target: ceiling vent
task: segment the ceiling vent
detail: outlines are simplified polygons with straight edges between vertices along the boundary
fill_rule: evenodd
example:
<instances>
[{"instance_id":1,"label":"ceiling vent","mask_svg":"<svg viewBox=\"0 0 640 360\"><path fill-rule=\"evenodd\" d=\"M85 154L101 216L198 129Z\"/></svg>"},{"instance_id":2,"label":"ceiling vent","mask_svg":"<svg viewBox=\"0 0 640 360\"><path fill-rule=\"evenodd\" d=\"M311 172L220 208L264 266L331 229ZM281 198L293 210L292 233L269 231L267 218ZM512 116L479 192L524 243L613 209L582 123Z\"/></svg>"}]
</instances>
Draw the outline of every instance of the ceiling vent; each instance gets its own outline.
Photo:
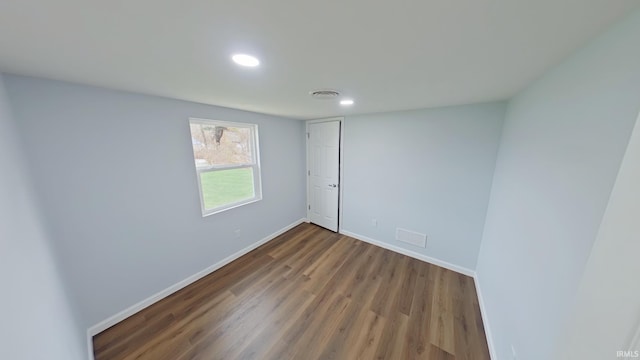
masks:
<instances>
[{"instance_id":1,"label":"ceiling vent","mask_svg":"<svg viewBox=\"0 0 640 360\"><path fill-rule=\"evenodd\" d=\"M321 89L319 90L315 90L310 92L310 94L313 98L320 99L333 99L339 96L340 94L338 91L330 89Z\"/></svg>"}]
</instances>

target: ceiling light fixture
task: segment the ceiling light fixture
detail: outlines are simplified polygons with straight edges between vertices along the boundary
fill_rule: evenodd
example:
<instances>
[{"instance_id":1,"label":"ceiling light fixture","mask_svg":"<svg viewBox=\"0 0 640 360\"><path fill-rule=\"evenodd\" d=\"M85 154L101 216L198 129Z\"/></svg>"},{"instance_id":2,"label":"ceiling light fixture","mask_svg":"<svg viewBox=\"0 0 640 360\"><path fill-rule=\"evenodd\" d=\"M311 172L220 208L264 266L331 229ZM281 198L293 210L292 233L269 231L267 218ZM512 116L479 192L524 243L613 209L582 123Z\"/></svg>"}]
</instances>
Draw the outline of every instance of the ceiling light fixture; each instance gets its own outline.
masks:
<instances>
[{"instance_id":1,"label":"ceiling light fixture","mask_svg":"<svg viewBox=\"0 0 640 360\"><path fill-rule=\"evenodd\" d=\"M344 99L346 100L342 100L341 99L340 104L344 106L349 106L354 104L354 100L348 99Z\"/></svg>"},{"instance_id":2,"label":"ceiling light fixture","mask_svg":"<svg viewBox=\"0 0 640 360\"><path fill-rule=\"evenodd\" d=\"M250 55L244 54L236 54L232 56L232 59L236 64L247 67L254 67L259 66L260 62L256 57Z\"/></svg>"}]
</instances>

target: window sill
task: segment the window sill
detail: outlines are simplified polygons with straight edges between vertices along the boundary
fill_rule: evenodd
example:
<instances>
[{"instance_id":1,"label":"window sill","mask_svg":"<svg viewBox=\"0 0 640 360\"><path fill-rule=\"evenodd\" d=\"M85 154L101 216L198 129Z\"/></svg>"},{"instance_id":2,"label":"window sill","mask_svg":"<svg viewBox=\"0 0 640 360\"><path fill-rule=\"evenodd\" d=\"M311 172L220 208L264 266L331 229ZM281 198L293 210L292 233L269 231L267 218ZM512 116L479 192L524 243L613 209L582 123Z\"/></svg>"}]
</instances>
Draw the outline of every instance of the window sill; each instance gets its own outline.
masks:
<instances>
[{"instance_id":1,"label":"window sill","mask_svg":"<svg viewBox=\"0 0 640 360\"><path fill-rule=\"evenodd\" d=\"M203 210L202 218L229 210L240 207L244 205L245 205L257 202L262 200L262 197L256 197L250 199L235 203L220 208L209 210Z\"/></svg>"}]
</instances>

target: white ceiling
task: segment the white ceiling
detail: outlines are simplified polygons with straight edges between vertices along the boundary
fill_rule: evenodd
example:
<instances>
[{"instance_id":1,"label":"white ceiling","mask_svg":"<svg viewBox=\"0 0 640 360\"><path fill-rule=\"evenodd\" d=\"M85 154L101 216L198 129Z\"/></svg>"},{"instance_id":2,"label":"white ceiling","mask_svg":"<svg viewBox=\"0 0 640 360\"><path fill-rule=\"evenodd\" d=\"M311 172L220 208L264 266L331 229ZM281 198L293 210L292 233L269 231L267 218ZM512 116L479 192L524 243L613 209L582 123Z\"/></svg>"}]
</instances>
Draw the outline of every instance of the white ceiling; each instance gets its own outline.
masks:
<instances>
[{"instance_id":1,"label":"white ceiling","mask_svg":"<svg viewBox=\"0 0 640 360\"><path fill-rule=\"evenodd\" d=\"M640 3L635 0L268 0L0 0L0 71L32 75L304 119L340 115L410 109L507 99ZM334 88L355 99L356 104L347 110L333 101L311 99L308 93L311 89ZM261 67L254 69L239 68L229 60L234 52L253 53L262 60Z\"/></svg>"}]
</instances>

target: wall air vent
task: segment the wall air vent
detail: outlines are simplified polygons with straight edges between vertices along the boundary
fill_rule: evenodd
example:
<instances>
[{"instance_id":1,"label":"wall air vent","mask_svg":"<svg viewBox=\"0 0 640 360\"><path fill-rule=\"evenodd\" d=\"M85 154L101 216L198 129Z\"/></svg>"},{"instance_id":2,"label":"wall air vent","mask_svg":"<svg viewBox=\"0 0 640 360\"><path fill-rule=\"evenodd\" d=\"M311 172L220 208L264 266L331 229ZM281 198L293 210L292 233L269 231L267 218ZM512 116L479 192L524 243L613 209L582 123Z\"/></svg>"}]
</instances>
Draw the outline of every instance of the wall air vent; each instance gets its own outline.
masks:
<instances>
[{"instance_id":1,"label":"wall air vent","mask_svg":"<svg viewBox=\"0 0 640 360\"><path fill-rule=\"evenodd\" d=\"M417 246L425 248L427 239L426 234L424 234L408 230L397 228L396 231L396 240L411 244Z\"/></svg>"},{"instance_id":2,"label":"wall air vent","mask_svg":"<svg viewBox=\"0 0 640 360\"><path fill-rule=\"evenodd\" d=\"M340 94L338 91L330 89L320 89L318 90L314 90L310 92L310 94L313 98L318 99L333 99L339 96Z\"/></svg>"}]
</instances>

